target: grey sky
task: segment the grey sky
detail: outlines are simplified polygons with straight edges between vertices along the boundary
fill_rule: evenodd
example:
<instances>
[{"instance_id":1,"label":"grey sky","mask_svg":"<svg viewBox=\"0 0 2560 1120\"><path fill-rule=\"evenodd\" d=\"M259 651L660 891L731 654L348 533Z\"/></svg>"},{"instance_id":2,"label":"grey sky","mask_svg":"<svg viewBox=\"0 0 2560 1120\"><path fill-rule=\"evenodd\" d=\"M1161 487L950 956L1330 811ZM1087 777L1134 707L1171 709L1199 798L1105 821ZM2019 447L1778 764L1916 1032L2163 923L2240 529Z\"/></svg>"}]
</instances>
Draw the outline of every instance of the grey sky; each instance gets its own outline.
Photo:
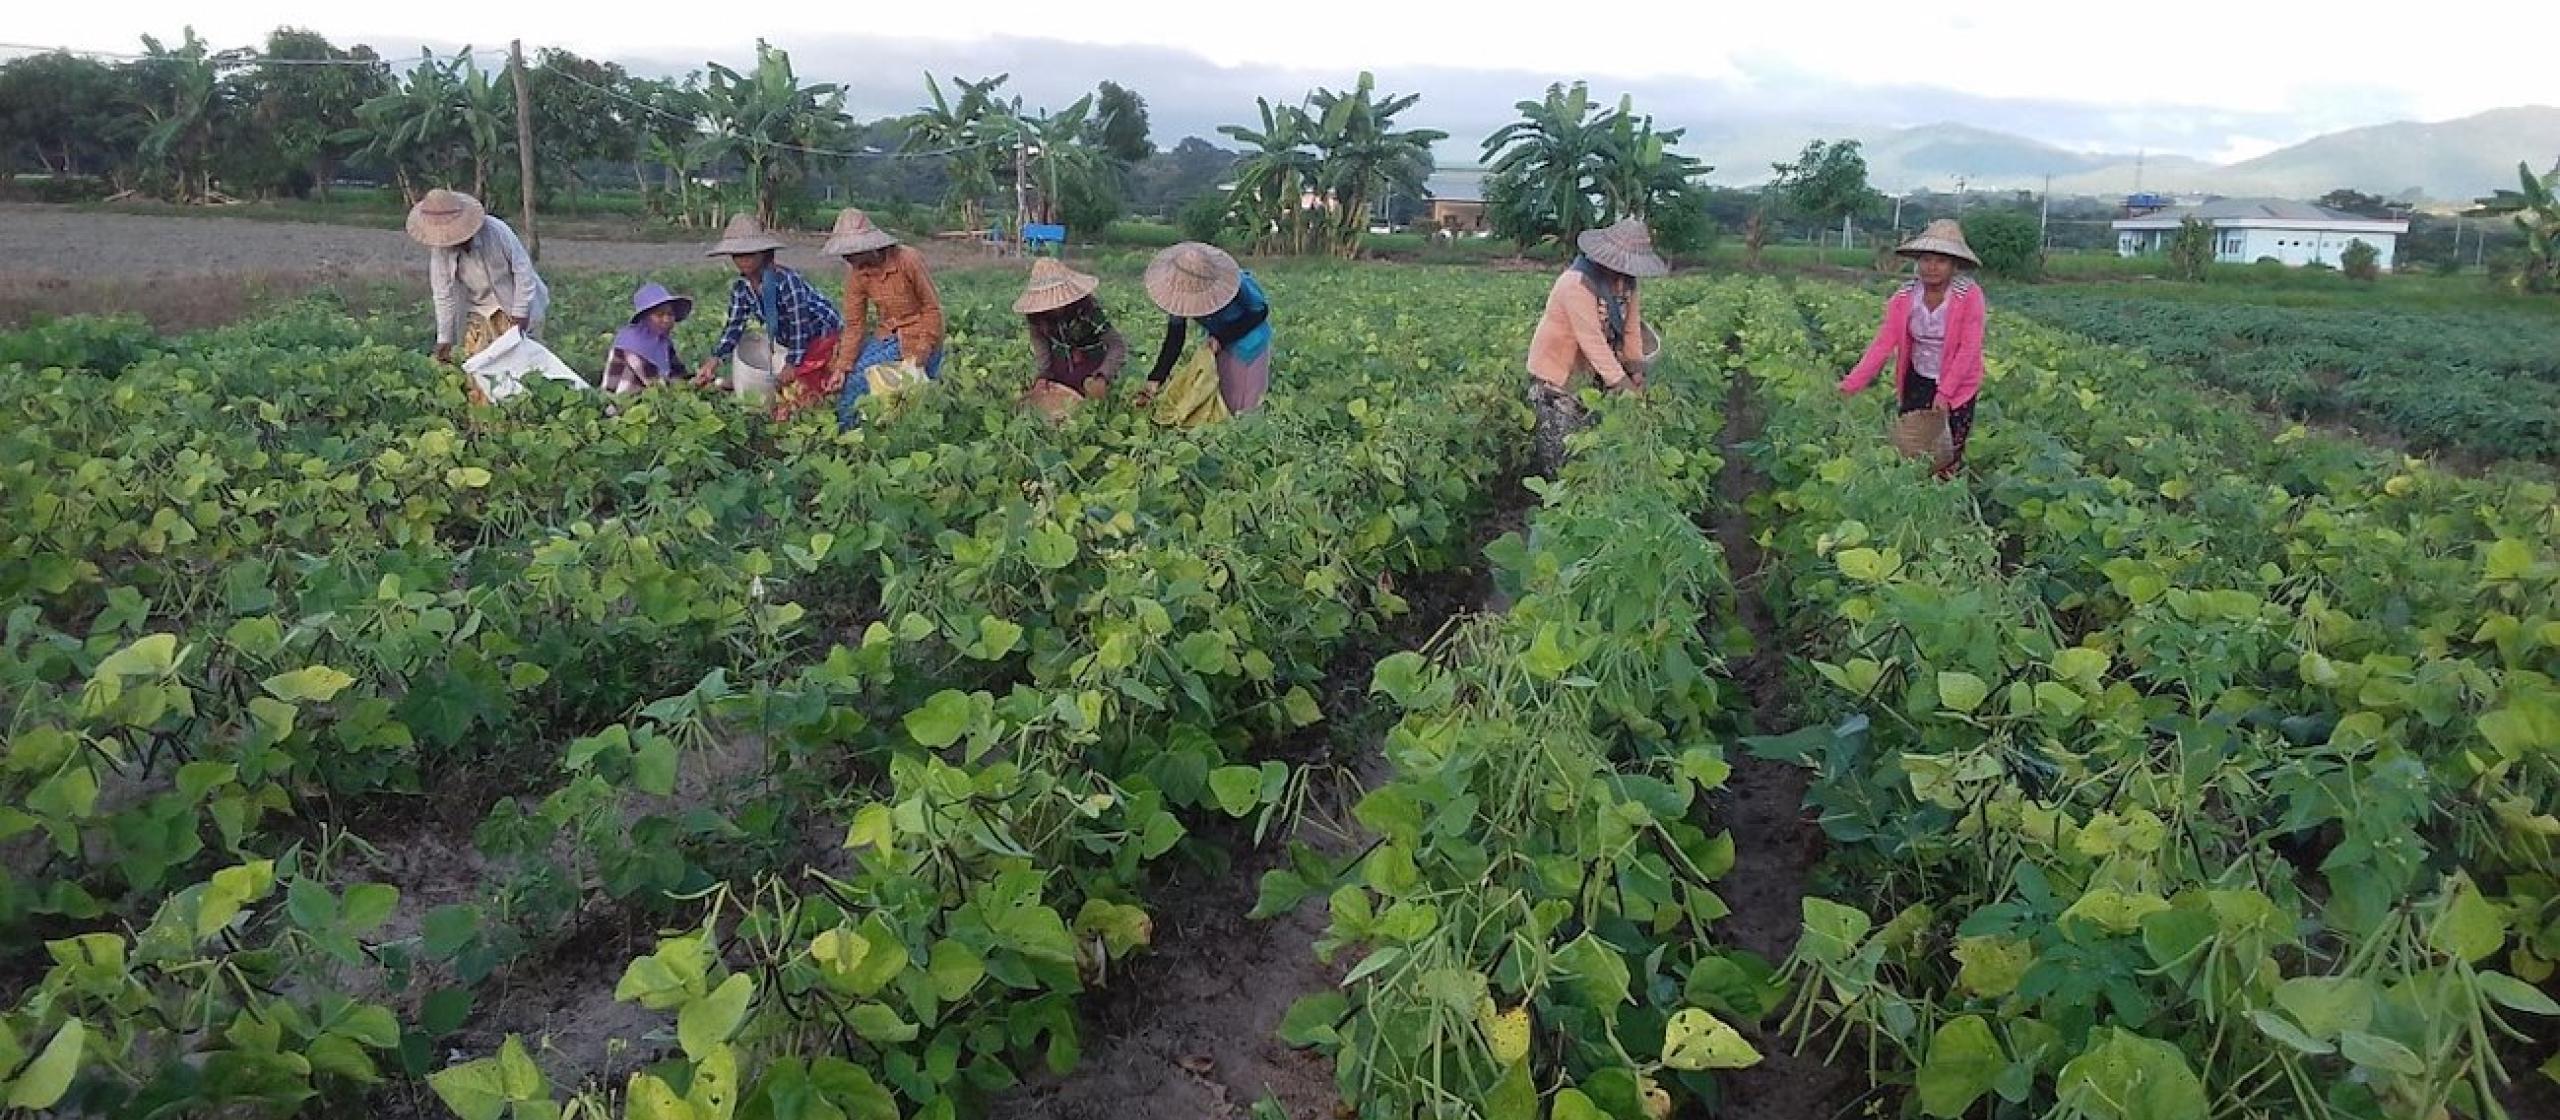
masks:
<instances>
[{"instance_id":1,"label":"grey sky","mask_svg":"<svg viewBox=\"0 0 2560 1120\"><path fill-rule=\"evenodd\" d=\"M2560 5L2515 5L2495 23L2465 26L2341 14L2338 7L2246 2L2127 18L2122 7L1983 0L1960 6L1834 0L1815 13L1797 5L1703 5L1627 0L1607 6L1610 25L1549 31L1481 7L1447 19L1430 7L1337 3L1205 10L1182 0L1108 0L1080 9L1010 0L944 5L806 7L792 24L721 25L718 7L662 0L571 1L513 8L476 43L514 35L662 73L748 57L757 34L791 50L804 76L848 83L864 117L907 111L922 97L922 73L1009 73L1030 104L1062 104L1109 77L1146 95L1163 139L1250 119L1254 95L1295 98L1314 84L1343 85L1366 66L1389 88L1426 94L1413 122L1453 132L1443 160L1472 158L1474 142L1550 81L1587 76L1600 94L1631 93L1665 125L1687 126L1716 163L1715 137L1952 122L2016 133L2075 150L2172 153L2217 160L2244 158L2327 131L2400 119L2439 119L2550 98L2543 52L2560 30ZM103 10L67 5L25 5L0 38L22 43L130 51L144 31L172 39L188 20L217 45L246 45L280 22L391 50L459 41L444 9L295 0L220 11L162 0L128 0Z\"/></svg>"}]
</instances>

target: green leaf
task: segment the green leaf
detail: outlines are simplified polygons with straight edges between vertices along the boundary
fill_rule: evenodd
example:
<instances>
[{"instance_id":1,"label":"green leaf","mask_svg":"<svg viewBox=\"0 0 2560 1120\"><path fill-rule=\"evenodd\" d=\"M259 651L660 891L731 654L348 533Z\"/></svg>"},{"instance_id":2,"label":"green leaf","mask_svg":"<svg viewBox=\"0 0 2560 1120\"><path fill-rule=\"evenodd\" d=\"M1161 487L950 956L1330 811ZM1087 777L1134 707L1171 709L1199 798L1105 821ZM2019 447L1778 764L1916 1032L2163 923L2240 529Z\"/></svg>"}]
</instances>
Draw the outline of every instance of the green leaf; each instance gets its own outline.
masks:
<instances>
[{"instance_id":1,"label":"green leaf","mask_svg":"<svg viewBox=\"0 0 2560 1120\"><path fill-rule=\"evenodd\" d=\"M453 1066L429 1075L428 1083L439 1099L462 1120L502 1120L507 1108L508 1099L498 1061L491 1057Z\"/></svg>"},{"instance_id":2,"label":"green leaf","mask_svg":"<svg viewBox=\"0 0 2560 1120\"><path fill-rule=\"evenodd\" d=\"M1961 963L1957 984L1967 992L1983 998L1998 999L2015 991L2034 960L2034 949L2028 942L2010 937L1985 936L1961 938L1951 954Z\"/></svg>"},{"instance_id":3,"label":"green leaf","mask_svg":"<svg viewBox=\"0 0 2560 1120\"><path fill-rule=\"evenodd\" d=\"M10 1083L6 1104L13 1109L49 1110L65 1096L78 1070L85 1048L87 1029L82 1019L71 1018L61 1026L47 1045Z\"/></svg>"},{"instance_id":4,"label":"green leaf","mask_svg":"<svg viewBox=\"0 0 2560 1120\"><path fill-rule=\"evenodd\" d=\"M389 1009L376 1005L365 1005L356 1008L343 1020L333 1028L334 1032L374 1050L388 1050L399 1046L399 1023Z\"/></svg>"},{"instance_id":5,"label":"green leaf","mask_svg":"<svg viewBox=\"0 0 2560 1120\"><path fill-rule=\"evenodd\" d=\"M945 689L931 696L924 705L907 713L904 719L905 728L917 742L928 749L939 749L951 745L968 731L975 718L975 707L969 695L956 690Z\"/></svg>"},{"instance_id":6,"label":"green leaf","mask_svg":"<svg viewBox=\"0 0 2560 1120\"><path fill-rule=\"evenodd\" d=\"M1323 714L1315 697L1304 686L1295 686L1283 698L1283 710L1291 725L1297 727L1309 726L1323 720Z\"/></svg>"},{"instance_id":7,"label":"green leaf","mask_svg":"<svg viewBox=\"0 0 2560 1120\"><path fill-rule=\"evenodd\" d=\"M273 861L258 860L216 871L209 881L201 898L197 918L196 933L198 937L209 937L226 927L246 905L264 898L274 888Z\"/></svg>"},{"instance_id":8,"label":"green leaf","mask_svg":"<svg viewBox=\"0 0 2560 1120\"><path fill-rule=\"evenodd\" d=\"M1566 633L1562 625L1554 622L1540 623L1530 647L1520 658L1520 664L1535 676L1550 681L1559 679L1581 659L1579 653L1566 647L1564 640Z\"/></svg>"},{"instance_id":9,"label":"green leaf","mask_svg":"<svg viewBox=\"0 0 2560 1120\"><path fill-rule=\"evenodd\" d=\"M2251 1022L2268 1037L2300 1053L2317 1056L2333 1053L2335 1048L2329 1043L2312 1036L2283 1016L2266 1009L2250 1011Z\"/></svg>"},{"instance_id":10,"label":"green leaf","mask_svg":"<svg viewBox=\"0 0 2560 1120\"><path fill-rule=\"evenodd\" d=\"M1667 1026L1662 1053L1663 1064L1669 1068L1685 1070L1738 1069L1757 1064L1763 1057L1735 1028L1702 1009L1685 1008L1672 1015Z\"/></svg>"},{"instance_id":11,"label":"green leaf","mask_svg":"<svg viewBox=\"0 0 2560 1120\"><path fill-rule=\"evenodd\" d=\"M1200 630L1187 635L1175 644L1174 652L1179 660L1194 672L1206 675L1221 675L1232 671L1236 665L1229 637L1223 632L1212 630Z\"/></svg>"},{"instance_id":12,"label":"green leaf","mask_svg":"<svg viewBox=\"0 0 2560 1120\"><path fill-rule=\"evenodd\" d=\"M356 1042L344 1036L332 1034L313 1040L304 1050L304 1056L315 1074L328 1074L362 1084L372 1084L382 1080L372 1060Z\"/></svg>"},{"instance_id":13,"label":"green leaf","mask_svg":"<svg viewBox=\"0 0 2560 1120\"><path fill-rule=\"evenodd\" d=\"M707 995L683 1005L678 1017L678 1040L685 1053L696 1060L709 1056L713 1047L726 1043L744 1021L754 994L754 983L748 974L741 972L732 974Z\"/></svg>"},{"instance_id":14,"label":"green leaf","mask_svg":"<svg viewBox=\"0 0 2560 1120\"><path fill-rule=\"evenodd\" d=\"M1805 927L1798 949L1809 959L1825 965L1846 962L1857 950L1872 926L1871 918L1862 911L1809 895L1800 902Z\"/></svg>"},{"instance_id":15,"label":"green leaf","mask_svg":"<svg viewBox=\"0 0 2560 1120\"><path fill-rule=\"evenodd\" d=\"M1557 1092L1551 1104L1550 1120L1611 1120L1610 1116L1579 1089L1565 1088Z\"/></svg>"},{"instance_id":16,"label":"green leaf","mask_svg":"<svg viewBox=\"0 0 2560 1120\"><path fill-rule=\"evenodd\" d=\"M1072 928L1079 938L1099 935L1110 958L1117 959L1136 948L1150 944L1153 930L1152 920L1146 911L1137 906L1115 903L1097 898L1088 898L1081 907Z\"/></svg>"},{"instance_id":17,"label":"green leaf","mask_svg":"<svg viewBox=\"0 0 2560 1120\"><path fill-rule=\"evenodd\" d=\"M2092 1046L2063 1067L2056 1081L2060 1102L2092 1120L2188 1120L2208 1114L2205 1090L2175 1045L2112 1027L2103 1027L2091 1032Z\"/></svg>"},{"instance_id":18,"label":"green leaf","mask_svg":"<svg viewBox=\"0 0 2560 1120\"><path fill-rule=\"evenodd\" d=\"M2371 981L2355 977L2297 977L2284 980L2274 991L2274 1002L2311 1036L2322 1041L2335 1041L2345 1032L2363 1030L2371 1021L2379 995Z\"/></svg>"},{"instance_id":19,"label":"green leaf","mask_svg":"<svg viewBox=\"0 0 2560 1120\"><path fill-rule=\"evenodd\" d=\"M1445 705L1454 695L1454 685L1435 669L1420 653L1403 651L1381 659L1373 670L1372 693L1384 692L1401 708L1410 711L1429 711Z\"/></svg>"},{"instance_id":20,"label":"green leaf","mask_svg":"<svg viewBox=\"0 0 2560 1120\"><path fill-rule=\"evenodd\" d=\"M1349 1001L1340 991L1325 991L1301 997L1290 1006L1278 1030L1278 1037L1288 1045L1299 1048L1329 1046L1341 1041L1335 1025L1349 1015Z\"/></svg>"},{"instance_id":21,"label":"green leaf","mask_svg":"<svg viewBox=\"0 0 2560 1120\"><path fill-rule=\"evenodd\" d=\"M345 932L359 935L373 931L386 922L396 909L399 893L396 888L385 884L363 883L349 887L342 899L340 921Z\"/></svg>"},{"instance_id":22,"label":"green leaf","mask_svg":"<svg viewBox=\"0 0 2560 1120\"><path fill-rule=\"evenodd\" d=\"M1071 533L1052 525L1043 525L1031 530L1026 545L1026 558L1034 567L1052 571L1064 568L1075 561L1079 546Z\"/></svg>"},{"instance_id":23,"label":"green leaf","mask_svg":"<svg viewBox=\"0 0 2560 1120\"><path fill-rule=\"evenodd\" d=\"M273 696L288 703L327 702L355 680L352 676L326 665L316 665L268 677L261 685Z\"/></svg>"},{"instance_id":24,"label":"green leaf","mask_svg":"<svg viewBox=\"0 0 2560 1120\"><path fill-rule=\"evenodd\" d=\"M1571 977L1570 986L1580 997L1584 1005L1605 1014L1612 1014L1629 999L1631 979L1628 967L1618 951L1587 931L1554 955L1555 966Z\"/></svg>"},{"instance_id":25,"label":"green leaf","mask_svg":"<svg viewBox=\"0 0 2560 1120\"><path fill-rule=\"evenodd\" d=\"M676 743L662 735L644 733L643 740L633 753L632 785L642 792L661 797L674 795L679 772L679 757Z\"/></svg>"},{"instance_id":26,"label":"green leaf","mask_svg":"<svg viewBox=\"0 0 2560 1120\"><path fill-rule=\"evenodd\" d=\"M2544 1016L2560 1016L2560 1004L2538 989L2515 977L2493 971L2481 971L2476 977L2481 992L2497 1003L2514 1010Z\"/></svg>"},{"instance_id":27,"label":"green leaf","mask_svg":"<svg viewBox=\"0 0 2560 1120\"><path fill-rule=\"evenodd\" d=\"M2456 876L2453 882L2453 893L2432 931L2431 940L2436 949L2469 962L2477 962L2496 952L2506 941L2506 924L2504 918L2467 877Z\"/></svg>"},{"instance_id":28,"label":"green leaf","mask_svg":"<svg viewBox=\"0 0 2560 1120\"><path fill-rule=\"evenodd\" d=\"M430 911L422 921L423 947L430 956L447 957L456 953L478 933L480 917L477 908L464 904L449 904Z\"/></svg>"},{"instance_id":29,"label":"green leaf","mask_svg":"<svg viewBox=\"0 0 2560 1120\"><path fill-rule=\"evenodd\" d=\"M101 678L146 677L167 676L175 670L177 651L177 638L174 634L156 633L141 638L103 659L96 668L94 676Z\"/></svg>"},{"instance_id":30,"label":"green leaf","mask_svg":"<svg viewBox=\"0 0 2560 1120\"><path fill-rule=\"evenodd\" d=\"M897 1044L914 1040L920 1033L919 1027L902 1019L893 1008L879 1002L863 1002L853 1007L848 1016L856 1033L868 1041L879 1044Z\"/></svg>"},{"instance_id":31,"label":"green leaf","mask_svg":"<svg viewBox=\"0 0 2560 1120\"><path fill-rule=\"evenodd\" d=\"M2511 538L2500 538L2487 549L2485 563L2484 582L2499 582L2521 579L2531 571L2533 564L2531 547L2523 540Z\"/></svg>"},{"instance_id":32,"label":"green leaf","mask_svg":"<svg viewBox=\"0 0 2560 1120\"><path fill-rule=\"evenodd\" d=\"M973 658L992 661L1002 658L1019 646L1025 631L1019 624L989 616L980 621L977 641L965 652Z\"/></svg>"},{"instance_id":33,"label":"green leaf","mask_svg":"<svg viewBox=\"0 0 2560 1120\"><path fill-rule=\"evenodd\" d=\"M1899 565L1898 556L1889 558L1888 554L1874 549L1861 547L1842 550L1833 557L1839 570L1850 579L1865 583L1883 582Z\"/></svg>"},{"instance_id":34,"label":"green leaf","mask_svg":"<svg viewBox=\"0 0 2560 1120\"><path fill-rule=\"evenodd\" d=\"M949 938L936 942L930 951L927 972L936 996L946 1002L957 1001L969 993L985 975L984 960L977 951L964 943Z\"/></svg>"},{"instance_id":35,"label":"green leaf","mask_svg":"<svg viewBox=\"0 0 2560 1120\"><path fill-rule=\"evenodd\" d=\"M1936 677L1941 704L1947 709L1968 713L1977 709L1988 696L1989 686L1983 679L1969 672L1953 671L1941 671Z\"/></svg>"},{"instance_id":36,"label":"green leaf","mask_svg":"<svg viewBox=\"0 0 2560 1120\"><path fill-rule=\"evenodd\" d=\"M548 1085L539 1068L531 1058L521 1037L510 1033L503 1042L497 1059L503 1089L509 1101L522 1102L548 1099Z\"/></svg>"},{"instance_id":37,"label":"green leaf","mask_svg":"<svg viewBox=\"0 0 2560 1120\"><path fill-rule=\"evenodd\" d=\"M2098 692L2102 676L2109 666L2110 658L2104 651L2083 647L2072 647L2059 651L2052 660L2050 668L2057 678L2075 684L2085 692Z\"/></svg>"},{"instance_id":38,"label":"green leaf","mask_svg":"<svg viewBox=\"0 0 2560 1120\"><path fill-rule=\"evenodd\" d=\"M1210 773L1208 781L1213 797L1220 808L1232 817L1242 817L1252 812L1259 804L1262 780L1260 767L1233 765L1218 768Z\"/></svg>"},{"instance_id":39,"label":"green leaf","mask_svg":"<svg viewBox=\"0 0 2560 1120\"><path fill-rule=\"evenodd\" d=\"M1511 1064L1502 1077L1488 1093L1483 1106L1483 1120L1539 1120L1539 1098L1528 1064L1524 1059Z\"/></svg>"},{"instance_id":40,"label":"green leaf","mask_svg":"<svg viewBox=\"0 0 2560 1120\"><path fill-rule=\"evenodd\" d=\"M1987 1022L1979 1015L1963 1015L1942 1025L1934 1034L1916 1082L1923 1110L1927 1115L1945 1118L1961 1118L1995 1083L2009 1063Z\"/></svg>"},{"instance_id":41,"label":"green leaf","mask_svg":"<svg viewBox=\"0 0 2560 1120\"><path fill-rule=\"evenodd\" d=\"M2358 1031L2348 1031L2341 1036L2338 1047L2341 1055L2360 1066L2384 1070L2409 1077L2423 1077L2426 1072L2425 1062L2414 1052L2400 1043L2387 1038Z\"/></svg>"}]
</instances>

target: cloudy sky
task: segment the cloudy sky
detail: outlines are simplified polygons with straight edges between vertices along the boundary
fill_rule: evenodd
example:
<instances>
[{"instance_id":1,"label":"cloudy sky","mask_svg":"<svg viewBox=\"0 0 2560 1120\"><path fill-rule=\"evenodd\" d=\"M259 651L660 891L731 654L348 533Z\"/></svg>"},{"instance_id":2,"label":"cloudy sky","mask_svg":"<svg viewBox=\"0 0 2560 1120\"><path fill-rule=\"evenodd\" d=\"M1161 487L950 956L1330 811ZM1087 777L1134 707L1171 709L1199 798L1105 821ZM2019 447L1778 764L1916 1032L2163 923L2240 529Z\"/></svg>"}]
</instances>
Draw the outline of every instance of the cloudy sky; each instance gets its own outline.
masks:
<instances>
[{"instance_id":1,"label":"cloudy sky","mask_svg":"<svg viewBox=\"0 0 2560 1120\"><path fill-rule=\"evenodd\" d=\"M1061 105L1108 77L1147 96L1161 142L1251 118L1254 95L1294 98L1315 84L1340 86L1369 68L1386 88L1426 94L1413 120L1459 137L1441 156L1471 154L1472 144L1550 81L1589 78L1599 94L1633 93L1641 107L1702 139L1770 124L1873 128L1952 122L2018 133L2074 150L2171 153L2221 161L2248 157L2331 130L2403 119L2440 120L2501 106L2555 101L2546 55L2560 28L2560 5L2515 1L2458 28L2413 19L2406 10L2347 18L2337 6L2243 0L2128 17L2124 6L1988 0L1949 5L1839 0L1819 5L1709 5L1641 0L1561 8L1608 19L1593 28L1545 29L1482 5L1348 4L1217 5L1153 0L1102 0L1088 8L1010 0L958 4L754 5L582 0L503 6L365 5L297 0L211 9L163 0L125 0L106 9L38 2L17 6L0 38L13 43L129 52L145 32L172 38L188 21L217 46L252 45L270 27L287 23L392 52L521 38L664 73L747 57L759 35L791 51L805 78L845 82L862 117L908 111L922 98L921 72L973 75L1007 72L1031 105ZM733 11L754 11L754 23L722 22Z\"/></svg>"}]
</instances>

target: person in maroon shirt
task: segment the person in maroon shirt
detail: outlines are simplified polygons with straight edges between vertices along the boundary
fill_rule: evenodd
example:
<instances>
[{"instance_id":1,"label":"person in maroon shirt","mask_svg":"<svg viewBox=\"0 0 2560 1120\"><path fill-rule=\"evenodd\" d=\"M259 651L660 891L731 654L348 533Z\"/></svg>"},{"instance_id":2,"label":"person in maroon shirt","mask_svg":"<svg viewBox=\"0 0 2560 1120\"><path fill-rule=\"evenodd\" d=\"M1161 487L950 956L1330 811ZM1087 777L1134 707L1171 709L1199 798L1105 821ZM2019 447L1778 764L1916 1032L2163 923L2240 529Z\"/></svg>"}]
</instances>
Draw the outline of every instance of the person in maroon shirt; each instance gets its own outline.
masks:
<instances>
[{"instance_id":1,"label":"person in maroon shirt","mask_svg":"<svg viewBox=\"0 0 2560 1120\"><path fill-rule=\"evenodd\" d=\"M1028 397L1047 412L1060 413L1077 399L1099 399L1107 393L1109 382L1125 365L1128 355L1126 341L1112 325L1095 295L1098 279L1075 271L1052 258L1036 260L1023 295L1014 303L1015 310L1025 316L1038 373Z\"/></svg>"}]
</instances>

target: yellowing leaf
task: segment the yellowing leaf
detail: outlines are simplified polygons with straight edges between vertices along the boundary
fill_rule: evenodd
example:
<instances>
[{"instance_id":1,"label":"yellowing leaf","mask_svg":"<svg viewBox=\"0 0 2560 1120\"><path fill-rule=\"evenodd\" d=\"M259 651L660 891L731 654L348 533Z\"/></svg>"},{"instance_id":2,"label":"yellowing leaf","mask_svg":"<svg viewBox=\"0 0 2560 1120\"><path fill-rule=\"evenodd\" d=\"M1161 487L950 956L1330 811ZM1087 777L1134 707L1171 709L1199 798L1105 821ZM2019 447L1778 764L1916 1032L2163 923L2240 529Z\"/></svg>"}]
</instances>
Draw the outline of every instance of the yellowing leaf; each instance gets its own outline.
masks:
<instances>
[{"instance_id":1,"label":"yellowing leaf","mask_svg":"<svg viewBox=\"0 0 2560 1120\"><path fill-rule=\"evenodd\" d=\"M1488 1046L1497 1064L1507 1066L1525 1058L1530 1047L1531 1033L1531 1018L1529 1009L1524 1005L1488 1017L1480 1015L1479 1027L1484 1031ZM1485 1008L1493 1006L1488 999Z\"/></svg>"},{"instance_id":2,"label":"yellowing leaf","mask_svg":"<svg viewBox=\"0 0 2560 1120\"><path fill-rule=\"evenodd\" d=\"M352 676L326 665L316 665L266 678L262 686L276 698L290 703L327 702L355 680Z\"/></svg>"},{"instance_id":3,"label":"yellowing leaf","mask_svg":"<svg viewBox=\"0 0 2560 1120\"><path fill-rule=\"evenodd\" d=\"M1748 1067L1762 1061L1762 1055L1734 1028L1703 1009L1685 1008L1672 1016L1666 1028L1662 1059L1664 1066L1684 1070L1735 1069Z\"/></svg>"},{"instance_id":4,"label":"yellowing leaf","mask_svg":"<svg viewBox=\"0 0 2560 1120\"><path fill-rule=\"evenodd\" d=\"M1954 711L1970 713L1979 707L1988 696L1989 686L1983 679L1973 673L1958 671L1941 671L1937 676L1938 691L1943 706Z\"/></svg>"},{"instance_id":5,"label":"yellowing leaf","mask_svg":"<svg viewBox=\"0 0 2560 1120\"><path fill-rule=\"evenodd\" d=\"M485 468L474 466L447 469L445 476L446 484L455 489L475 489L488 486L493 478L492 473Z\"/></svg>"}]
</instances>

